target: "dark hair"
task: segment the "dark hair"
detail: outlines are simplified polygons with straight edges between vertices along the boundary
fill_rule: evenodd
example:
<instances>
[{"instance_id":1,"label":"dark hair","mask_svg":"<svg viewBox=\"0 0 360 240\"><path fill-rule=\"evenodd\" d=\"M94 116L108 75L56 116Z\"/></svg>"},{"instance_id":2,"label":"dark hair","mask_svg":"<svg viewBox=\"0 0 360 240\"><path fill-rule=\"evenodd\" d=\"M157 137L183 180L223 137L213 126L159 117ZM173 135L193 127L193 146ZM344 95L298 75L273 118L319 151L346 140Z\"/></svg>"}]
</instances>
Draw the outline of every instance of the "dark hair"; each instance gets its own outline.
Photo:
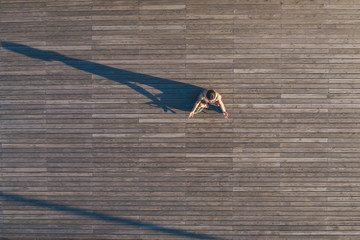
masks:
<instances>
[{"instance_id":1,"label":"dark hair","mask_svg":"<svg viewBox=\"0 0 360 240\"><path fill-rule=\"evenodd\" d=\"M216 94L214 90L208 90L206 96L209 100L214 100L216 96Z\"/></svg>"}]
</instances>

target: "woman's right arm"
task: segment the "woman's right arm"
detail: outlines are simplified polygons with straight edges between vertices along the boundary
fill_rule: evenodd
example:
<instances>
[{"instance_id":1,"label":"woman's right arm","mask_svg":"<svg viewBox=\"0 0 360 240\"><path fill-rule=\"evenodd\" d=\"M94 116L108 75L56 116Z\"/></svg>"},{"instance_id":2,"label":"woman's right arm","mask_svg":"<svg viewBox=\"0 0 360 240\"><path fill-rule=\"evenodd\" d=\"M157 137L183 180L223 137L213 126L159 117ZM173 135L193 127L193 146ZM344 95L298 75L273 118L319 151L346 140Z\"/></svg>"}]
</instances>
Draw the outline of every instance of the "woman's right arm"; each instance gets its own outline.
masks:
<instances>
[{"instance_id":1,"label":"woman's right arm","mask_svg":"<svg viewBox=\"0 0 360 240\"><path fill-rule=\"evenodd\" d=\"M203 94L205 93L203 91L199 96L195 104L194 105L193 109L192 110L189 115L189 118L193 117L195 111L198 107L200 103L204 98Z\"/></svg>"}]
</instances>

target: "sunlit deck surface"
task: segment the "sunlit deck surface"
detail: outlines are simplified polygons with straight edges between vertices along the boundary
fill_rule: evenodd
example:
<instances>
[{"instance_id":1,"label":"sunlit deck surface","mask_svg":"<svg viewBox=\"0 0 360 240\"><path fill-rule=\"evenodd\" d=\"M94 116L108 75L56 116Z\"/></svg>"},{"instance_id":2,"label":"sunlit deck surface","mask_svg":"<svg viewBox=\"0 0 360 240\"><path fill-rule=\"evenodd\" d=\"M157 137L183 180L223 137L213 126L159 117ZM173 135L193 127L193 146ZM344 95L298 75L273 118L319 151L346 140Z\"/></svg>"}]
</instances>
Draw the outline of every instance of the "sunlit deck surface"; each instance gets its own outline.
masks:
<instances>
[{"instance_id":1,"label":"sunlit deck surface","mask_svg":"<svg viewBox=\"0 0 360 240\"><path fill-rule=\"evenodd\" d=\"M162 0L0 0L0 156L0 239L236 239L253 240L352 240L360 237L360 0ZM218 113L207 111L188 120L188 114L197 95L203 88L216 90L221 93L229 114L228 121Z\"/></svg>"}]
</instances>

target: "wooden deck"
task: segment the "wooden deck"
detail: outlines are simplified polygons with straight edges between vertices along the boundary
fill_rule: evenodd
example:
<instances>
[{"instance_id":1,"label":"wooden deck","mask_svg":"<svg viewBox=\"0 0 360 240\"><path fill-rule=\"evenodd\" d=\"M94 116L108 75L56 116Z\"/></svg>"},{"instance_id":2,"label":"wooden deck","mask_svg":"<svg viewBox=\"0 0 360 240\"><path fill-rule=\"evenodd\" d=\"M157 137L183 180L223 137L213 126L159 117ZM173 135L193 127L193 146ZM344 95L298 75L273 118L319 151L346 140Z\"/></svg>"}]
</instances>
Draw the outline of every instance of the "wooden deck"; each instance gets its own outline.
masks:
<instances>
[{"instance_id":1,"label":"wooden deck","mask_svg":"<svg viewBox=\"0 0 360 240\"><path fill-rule=\"evenodd\" d=\"M197 239L292 240L351 240L360 238L360 4L357 0L111 0L0 0L0 76L0 239ZM213 88L221 92L230 117L226 120L219 114L209 111L187 120L189 104L200 88Z\"/></svg>"}]
</instances>

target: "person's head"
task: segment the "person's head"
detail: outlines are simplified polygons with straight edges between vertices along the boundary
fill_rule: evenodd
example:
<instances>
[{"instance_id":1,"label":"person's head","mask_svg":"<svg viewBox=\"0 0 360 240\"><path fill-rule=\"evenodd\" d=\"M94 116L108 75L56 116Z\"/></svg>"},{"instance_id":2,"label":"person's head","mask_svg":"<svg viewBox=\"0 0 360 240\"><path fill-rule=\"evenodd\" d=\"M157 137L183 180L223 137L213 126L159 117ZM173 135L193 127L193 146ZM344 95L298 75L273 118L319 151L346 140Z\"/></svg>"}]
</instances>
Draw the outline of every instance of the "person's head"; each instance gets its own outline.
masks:
<instances>
[{"instance_id":1,"label":"person's head","mask_svg":"<svg viewBox=\"0 0 360 240\"><path fill-rule=\"evenodd\" d=\"M208 90L206 96L210 101L214 100L216 96L216 94L214 90Z\"/></svg>"}]
</instances>

